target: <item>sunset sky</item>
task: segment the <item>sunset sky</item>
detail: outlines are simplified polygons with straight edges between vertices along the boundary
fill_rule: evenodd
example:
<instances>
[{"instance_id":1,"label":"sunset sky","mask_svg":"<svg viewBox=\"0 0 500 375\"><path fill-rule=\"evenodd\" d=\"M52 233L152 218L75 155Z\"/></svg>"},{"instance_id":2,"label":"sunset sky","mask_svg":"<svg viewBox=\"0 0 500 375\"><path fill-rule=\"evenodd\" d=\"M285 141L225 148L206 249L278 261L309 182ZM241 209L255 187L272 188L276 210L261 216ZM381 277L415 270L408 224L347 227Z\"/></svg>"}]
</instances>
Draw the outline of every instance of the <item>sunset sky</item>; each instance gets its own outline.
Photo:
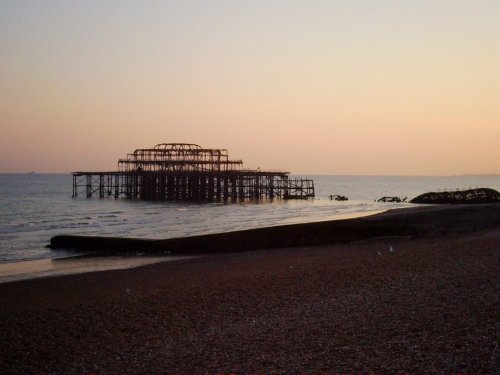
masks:
<instances>
[{"instance_id":1,"label":"sunset sky","mask_svg":"<svg viewBox=\"0 0 500 375\"><path fill-rule=\"evenodd\" d=\"M228 148L231 158L242 159L247 167L287 170L297 174L444 175L500 173L500 0L362 1L187 1L0 1L0 172L61 172L116 169L116 160L131 151L164 142L196 143L208 148Z\"/></svg>"}]
</instances>

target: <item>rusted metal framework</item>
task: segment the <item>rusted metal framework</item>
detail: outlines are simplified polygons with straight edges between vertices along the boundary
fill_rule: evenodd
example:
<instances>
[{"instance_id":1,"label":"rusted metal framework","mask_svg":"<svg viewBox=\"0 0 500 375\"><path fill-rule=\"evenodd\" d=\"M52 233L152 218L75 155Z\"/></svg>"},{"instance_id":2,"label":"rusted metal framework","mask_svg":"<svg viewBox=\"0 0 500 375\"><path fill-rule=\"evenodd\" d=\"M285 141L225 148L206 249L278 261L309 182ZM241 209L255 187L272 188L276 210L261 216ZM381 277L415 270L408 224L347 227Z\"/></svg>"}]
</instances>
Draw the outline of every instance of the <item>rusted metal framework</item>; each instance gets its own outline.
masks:
<instances>
[{"instance_id":1,"label":"rusted metal framework","mask_svg":"<svg viewBox=\"0 0 500 375\"><path fill-rule=\"evenodd\" d=\"M117 198L122 197L130 199L198 201L256 200L277 198L290 199L305 199L315 197L313 179L289 178L289 172L279 172L243 169L242 160L230 160L226 149L205 149L198 145L181 143L163 143L149 149L138 149L118 161L118 171L106 172L73 172L73 196L75 197L84 192L87 197L98 196L102 198L108 196Z\"/></svg>"},{"instance_id":2,"label":"rusted metal framework","mask_svg":"<svg viewBox=\"0 0 500 375\"><path fill-rule=\"evenodd\" d=\"M229 160L227 149L204 149L200 146L195 144L173 143L164 143L156 145L153 149L137 149L132 153L127 155L127 159L120 159L118 163L119 170L128 172L133 171L170 171L168 172L191 171L203 172L207 171L214 172L240 170L244 167L242 160Z\"/></svg>"}]
</instances>

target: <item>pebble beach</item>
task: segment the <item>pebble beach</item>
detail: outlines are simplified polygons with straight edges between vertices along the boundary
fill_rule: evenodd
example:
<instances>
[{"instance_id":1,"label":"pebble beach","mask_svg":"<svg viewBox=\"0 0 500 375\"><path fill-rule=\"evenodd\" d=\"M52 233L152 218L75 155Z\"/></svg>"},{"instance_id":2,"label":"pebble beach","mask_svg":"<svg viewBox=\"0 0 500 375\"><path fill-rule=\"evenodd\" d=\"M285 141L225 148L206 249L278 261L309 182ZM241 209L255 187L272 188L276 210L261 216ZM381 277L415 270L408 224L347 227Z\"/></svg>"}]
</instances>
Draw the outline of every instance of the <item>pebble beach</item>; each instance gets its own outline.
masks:
<instances>
[{"instance_id":1,"label":"pebble beach","mask_svg":"<svg viewBox=\"0 0 500 375\"><path fill-rule=\"evenodd\" d=\"M33 373L318 373L322 372L411 373L493 373L498 370L500 213L498 204L453 209L453 215L463 215L465 219L453 228L439 229L440 222L431 218L420 224L418 235L364 239L345 243L266 249L235 253L212 254L171 262L158 263L132 269L105 271L21 281L0 284L0 372L12 374ZM396 213L390 212L376 216L382 220ZM414 212L410 209L403 214L411 218Z\"/></svg>"}]
</instances>

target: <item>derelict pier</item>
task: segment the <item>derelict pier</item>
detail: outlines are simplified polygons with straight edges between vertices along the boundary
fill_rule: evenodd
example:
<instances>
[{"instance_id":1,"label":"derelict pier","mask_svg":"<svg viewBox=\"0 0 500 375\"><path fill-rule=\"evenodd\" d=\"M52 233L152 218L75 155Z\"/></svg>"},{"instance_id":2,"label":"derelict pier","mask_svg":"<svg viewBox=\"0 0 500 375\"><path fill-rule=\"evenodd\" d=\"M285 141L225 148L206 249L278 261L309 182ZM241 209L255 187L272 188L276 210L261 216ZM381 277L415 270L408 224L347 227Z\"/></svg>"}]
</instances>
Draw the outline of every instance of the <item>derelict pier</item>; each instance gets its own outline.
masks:
<instances>
[{"instance_id":1,"label":"derelict pier","mask_svg":"<svg viewBox=\"0 0 500 375\"><path fill-rule=\"evenodd\" d=\"M222 201L255 200L279 198L284 199L307 199L315 196L313 179L289 178L289 172L244 169L242 160L229 160L227 149L205 149L196 144L176 143L162 143L148 149L138 149L118 161L118 171L102 172L73 172L73 198L83 194L87 197L97 196L101 198L108 197L151 200L186 201Z\"/></svg>"}]
</instances>

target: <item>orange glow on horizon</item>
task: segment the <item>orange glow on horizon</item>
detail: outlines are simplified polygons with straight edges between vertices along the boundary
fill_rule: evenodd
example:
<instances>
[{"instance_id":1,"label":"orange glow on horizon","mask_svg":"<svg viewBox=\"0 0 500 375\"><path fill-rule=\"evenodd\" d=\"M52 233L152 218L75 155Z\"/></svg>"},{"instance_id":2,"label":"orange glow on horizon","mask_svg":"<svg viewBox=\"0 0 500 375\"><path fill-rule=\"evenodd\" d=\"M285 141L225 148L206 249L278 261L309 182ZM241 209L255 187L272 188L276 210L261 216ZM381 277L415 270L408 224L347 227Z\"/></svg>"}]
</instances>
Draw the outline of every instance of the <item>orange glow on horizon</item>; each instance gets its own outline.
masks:
<instances>
[{"instance_id":1,"label":"orange glow on horizon","mask_svg":"<svg viewBox=\"0 0 500 375\"><path fill-rule=\"evenodd\" d=\"M297 174L361 174L406 175L500 174L500 22L500 3L459 1L419 4L381 2L375 7L372 2L342 3L317 1L311 4L255 2L251 5L220 1L196 7L182 2L151 4L52 3L44 6L30 2L0 4L0 46L5 53L0 63L0 112L0 172L68 172L74 170L106 170L116 168L116 160L131 150L164 142L188 142L212 148L227 148L233 157L244 160L248 167L288 170Z\"/></svg>"}]
</instances>

